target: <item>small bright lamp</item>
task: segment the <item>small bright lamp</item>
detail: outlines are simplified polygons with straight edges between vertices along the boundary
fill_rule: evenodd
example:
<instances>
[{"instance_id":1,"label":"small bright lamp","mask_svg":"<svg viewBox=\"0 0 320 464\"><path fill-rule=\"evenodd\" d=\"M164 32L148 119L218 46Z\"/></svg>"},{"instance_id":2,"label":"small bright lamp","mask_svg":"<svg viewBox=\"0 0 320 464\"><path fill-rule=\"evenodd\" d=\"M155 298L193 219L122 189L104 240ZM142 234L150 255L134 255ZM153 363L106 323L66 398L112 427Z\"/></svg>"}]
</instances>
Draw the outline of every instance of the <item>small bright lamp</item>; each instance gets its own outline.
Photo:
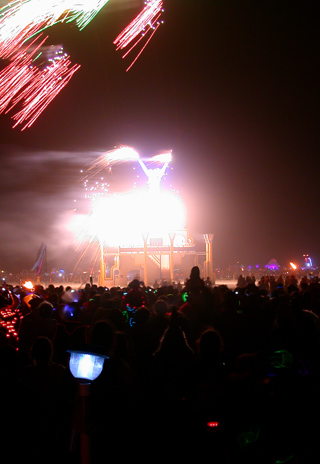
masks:
<instances>
[{"instance_id":1,"label":"small bright lamp","mask_svg":"<svg viewBox=\"0 0 320 464\"><path fill-rule=\"evenodd\" d=\"M104 365L104 361L108 356L87 351L73 350L67 350L71 354L69 362L70 371L75 378L84 380L91 381L95 380L101 373Z\"/></svg>"},{"instance_id":2,"label":"small bright lamp","mask_svg":"<svg viewBox=\"0 0 320 464\"><path fill-rule=\"evenodd\" d=\"M67 350L71 355L69 361L70 370L73 376L78 380L79 388L79 394L85 406L91 391L91 382L95 380L101 373L103 368L104 362L108 357L107 355L95 351L93 346L85 345L78 349L73 349ZM81 464L91 464L91 440L87 428L88 417L87 416L87 405L82 408L83 417L81 422L82 426L80 430Z\"/></svg>"}]
</instances>

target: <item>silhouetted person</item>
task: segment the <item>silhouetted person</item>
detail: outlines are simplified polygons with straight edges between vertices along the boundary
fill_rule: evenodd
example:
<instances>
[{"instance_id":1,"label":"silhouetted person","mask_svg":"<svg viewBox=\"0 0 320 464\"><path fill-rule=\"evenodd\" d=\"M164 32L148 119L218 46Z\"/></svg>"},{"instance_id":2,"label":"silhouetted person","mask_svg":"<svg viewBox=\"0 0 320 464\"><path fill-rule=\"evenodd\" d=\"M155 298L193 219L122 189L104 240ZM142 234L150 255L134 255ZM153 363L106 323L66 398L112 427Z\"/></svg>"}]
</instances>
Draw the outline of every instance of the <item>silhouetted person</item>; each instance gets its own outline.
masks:
<instances>
[{"instance_id":1,"label":"silhouetted person","mask_svg":"<svg viewBox=\"0 0 320 464\"><path fill-rule=\"evenodd\" d=\"M199 294L203 292L205 288L205 283L203 279L201 278L200 273L200 269L198 266L194 266L191 270L189 279L187 279L185 287L185 289L188 293L192 295L195 294Z\"/></svg>"},{"instance_id":2,"label":"silhouetted person","mask_svg":"<svg viewBox=\"0 0 320 464\"><path fill-rule=\"evenodd\" d=\"M238 278L237 286L240 288L244 288L246 284L246 281L242 274L240 274Z\"/></svg>"},{"instance_id":3,"label":"silhouetted person","mask_svg":"<svg viewBox=\"0 0 320 464\"><path fill-rule=\"evenodd\" d=\"M97 321L90 329L88 333L88 343L107 355L109 359L105 359L102 372L98 378L92 382L91 390L92 420L93 429L92 442L93 463L101 463L101 456L105 454L106 439L114 449L121 449L121 455L129 459L132 452L132 447L131 434L135 433L134 421L139 419L132 411L135 406L135 401L136 389L131 367L123 358L119 357L117 347L117 332L114 325L110 321L105 320L101 321Z\"/></svg>"},{"instance_id":4,"label":"silhouetted person","mask_svg":"<svg viewBox=\"0 0 320 464\"><path fill-rule=\"evenodd\" d=\"M150 336L150 340L152 344L152 352L155 352L159 345L161 339L165 331L168 327L170 322L170 312L166 300L161 298L156 301L153 308L153 314L148 320L146 325L146 329Z\"/></svg>"},{"instance_id":5,"label":"silhouetted person","mask_svg":"<svg viewBox=\"0 0 320 464\"><path fill-rule=\"evenodd\" d=\"M147 167L144 162L140 159L139 158L139 163L142 168L148 179L148 187L150 191L153 195L155 194L159 194L160 192L160 186L161 180L165 173L165 171L169 163L168 161L164 163L162 167L160 168L147 168Z\"/></svg>"},{"instance_id":6,"label":"silhouetted person","mask_svg":"<svg viewBox=\"0 0 320 464\"><path fill-rule=\"evenodd\" d=\"M14 450L17 445L17 436L19 436L21 432L18 421L20 392L19 383L20 374L18 354L14 346L10 345L9 341L5 334L0 331L0 395L1 399L0 406L0 434L3 445L8 450ZM16 452L15 455L19 460L20 452L18 457Z\"/></svg>"},{"instance_id":7,"label":"silhouetted person","mask_svg":"<svg viewBox=\"0 0 320 464\"><path fill-rule=\"evenodd\" d=\"M52 342L56 331L56 321L53 315L53 304L39 298L35 298L30 301L32 310L30 314L26 315L21 321L18 333L18 343L19 355L22 365L25 365L30 362L30 350L33 343L37 337L42 336L48 337Z\"/></svg>"},{"instance_id":8,"label":"silhouetted person","mask_svg":"<svg viewBox=\"0 0 320 464\"><path fill-rule=\"evenodd\" d=\"M121 304L121 310L125 310L128 305L130 309L138 308L144 306L149 306L149 300L147 295L141 288L140 283L138 279L134 279L129 285L129 289L126 295L124 295Z\"/></svg>"},{"instance_id":9,"label":"silhouetted person","mask_svg":"<svg viewBox=\"0 0 320 464\"><path fill-rule=\"evenodd\" d=\"M157 378L155 388L163 393L162 398L166 401L172 401L179 393L179 384L182 372L190 365L194 357L194 352L188 343L186 335L179 323L179 316L174 308L171 315L171 320L169 325L160 341L158 349L154 352L154 366Z\"/></svg>"},{"instance_id":10,"label":"silhouetted person","mask_svg":"<svg viewBox=\"0 0 320 464\"><path fill-rule=\"evenodd\" d=\"M21 429L25 431L24 442L27 457L29 452L33 462L54 462L58 461L66 462L71 434L71 425L75 387L74 379L65 367L52 361L52 343L48 338L39 336L34 340L31 351L31 364L22 369L21 378L21 392L22 396L20 418L24 427Z\"/></svg>"}]
</instances>

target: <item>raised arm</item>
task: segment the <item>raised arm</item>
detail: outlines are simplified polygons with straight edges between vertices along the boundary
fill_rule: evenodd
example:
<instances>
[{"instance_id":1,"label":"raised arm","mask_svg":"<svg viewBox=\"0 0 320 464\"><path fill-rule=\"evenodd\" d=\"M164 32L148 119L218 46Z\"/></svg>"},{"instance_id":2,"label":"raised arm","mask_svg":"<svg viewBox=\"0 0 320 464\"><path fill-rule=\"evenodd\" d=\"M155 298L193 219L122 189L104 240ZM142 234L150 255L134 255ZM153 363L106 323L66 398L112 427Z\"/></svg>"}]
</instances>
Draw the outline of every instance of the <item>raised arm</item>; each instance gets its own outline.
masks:
<instances>
[{"instance_id":1,"label":"raised arm","mask_svg":"<svg viewBox=\"0 0 320 464\"><path fill-rule=\"evenodd\" d=\"M167 167L169 163L170 162L166 162L161 169L161 178L163 176Z\"/></svg>"},{"instance_id":2,"label":"raised arm","mask_svg":"<svg viewBox=\"0 0 320 464\"><path fill-rule=\"evenodd\" d=\"M149 172L143 161L141 159L137 160L139 161L139 163L147 177L149 177Z\"/></svg>"}]
</instances>

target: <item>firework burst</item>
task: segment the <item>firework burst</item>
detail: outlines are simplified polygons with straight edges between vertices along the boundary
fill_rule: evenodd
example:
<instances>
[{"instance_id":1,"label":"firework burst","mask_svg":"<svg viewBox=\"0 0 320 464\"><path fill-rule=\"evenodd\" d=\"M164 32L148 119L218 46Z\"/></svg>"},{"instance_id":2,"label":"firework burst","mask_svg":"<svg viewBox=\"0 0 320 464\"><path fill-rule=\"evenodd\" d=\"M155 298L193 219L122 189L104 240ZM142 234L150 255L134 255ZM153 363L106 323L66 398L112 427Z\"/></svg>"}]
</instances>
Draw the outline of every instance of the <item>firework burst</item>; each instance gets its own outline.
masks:
<instances>
[{"instance_id":1,"label":"firework burst","mask_svg":"<svg viewBox=\"0 0 320 464\"><path fill-rule=\"evenodd\" d=\"M88 174L93 173L95 174L102 170L105 170L110 173L113 165L126 162L135 161L139 160L139 156L138 152L131 147L123 145L121 145L112 149L101 155L94 163L90 165L88 170Z\"/></svg>"},{"instance_id":2,"label":"firework burst","mask_svg":"<svg viewBox=\"0 0 320 464\"><path fill-rule=\"evenodd\" d=\"M124 247L143 247L143 232L148 231L150 237L162 238L164 246L170 246L169 232L176 230L183 230L185 223L185 208L178 192L164 182L159 190L152 185L154 181L157 188L162 176L165 176L164 168L172 161L172 154L171 150L161 152L153 156L141 158L134 148L127 146L121 146L106 152L95 161L88 164L86 169L80 170L84 188L83 202L73 212L69 219L68 226L69 231L73 234L79 257L76 266L88 259L97 260L97 256L112 256L116 249ZM134 168L134 176L141 177L142 184L131 186L120 181L117 176L113 177L110 165L120 164L120 168L124 163L133 164ZM147 167L147 177L142 173L144 162Z\"/></svg>"},{"instance_id":3,"label":"firework burst","mask_svg":"<svg viewBox=\"0 0 320 464\"><path fill-rule=\"evenodd\" d=\"M67 84L81 65L71 65L70 57L65 54L57 56L51 60L51 64L40 71L34 63L35 51L39 50L47 38L34 47L34 43L40 37L43 30L59 22L68 22L75 21L80 29L84 29L109 0L85 0L81 1L51 0L15 0L0 9L0 59L10 59L11 63L1 72L0 77L1 86L0 95L0 113L4 111L8 112L22 101L22 109L11 118L15 121L13 128L22 123L22 130L31 126L50 103ZM25 50L20 51L25 43L35 36L35 38Z\"/></svg>"},{"instance_id":4,"label":"firework burst","mask_svg":"<svg viewBox=\"0 0 320 464\"><path fill-rule=\"evenodd\" d=\"M58 23L66 23L75 22L80 30L87 26L109 0L13 0L0 9L0 59L11 60L11 64L0 73L0 114L10 105L9 111L18 104L22 102L22 108L12 118L15 122L13 127L22 124L22 130L32 125L49 104L66 85L80 66L76 64L72 66L69 56L64 56L60 59L53 60L50 66L41 71L36 68L34 53L29 50L20 52L25 45L32 40L39 40L44 30ZM143 9L114 42L119 50L130 47L122 58L126 57L141 41L143 45L127 70L128 71L143 51L160 24L160 19L163 9L163 0L147 0ZM109 152L107 163L111 164L120 160L113 159ZM132 153L124 153L124 147L121 153L124 157L122 161L127 161L126 155L131 157ZM105 156L100 162L104 166L106 162ZM34 49L40 49L40 45Z\"/></svg>"},{"instance_id":5,"label":"firework burst","mask_svg":"<svg viewBox=\"0 0 320 464\"><path fill-rule=\"evenodd\" d=\"M6 48L12 51L33 35L38 33L45 28L51 27L59 22L75 22L80 30L87 26L103 7L107 4L109 0L84 0L80 1L72 0L15 0L0 9L0 44L7 44ZM12 42L12 47L8 46Z\"/></svg>"},{"instance_id":6,"label":"firework burst","mask_svg":"<svg viewBox=\"0 0 320 464\"><path fill-rule=\"evenodd\" d=\"M119 247L141 246L143 242L142 233L147 230L151 236L164 238L168 242L168 231L184 229L185 213L183 204L178 194L168 191L164 191L159 195L153 195L151 190L142 188L134 190L101 194L91 191L87 198L90 203L90 210L88 214L76 215L72 218L73 222L69 226L74 233L80 248L88 249L86 243L94 244L98 246ZM139 213L141 204L148 214L140 214ZM137 221L137 214L140 215Z\"/></svg>"}]
</instances>

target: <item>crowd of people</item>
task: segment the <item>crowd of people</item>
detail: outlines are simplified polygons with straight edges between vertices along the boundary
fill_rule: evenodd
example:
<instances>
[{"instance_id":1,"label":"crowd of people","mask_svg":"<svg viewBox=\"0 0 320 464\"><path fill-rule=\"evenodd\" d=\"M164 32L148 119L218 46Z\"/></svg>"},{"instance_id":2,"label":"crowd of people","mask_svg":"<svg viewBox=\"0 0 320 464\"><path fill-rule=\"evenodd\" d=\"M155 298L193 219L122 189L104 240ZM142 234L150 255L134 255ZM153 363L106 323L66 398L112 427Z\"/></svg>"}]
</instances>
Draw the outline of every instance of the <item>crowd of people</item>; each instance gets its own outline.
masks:
<instances>
[{"instance_id":1,"label":"crowd of people","mask_svg":"<svg viewBox=\"0 0 320 464\"><path fill-rule=\"evenodd\" d=\"M151 287L135 279L125 288L107 288L87 283L83 289L50 285L46 289L40 284L29 290L23 286L4 285L0 301L1 436L3 453L9 451L11 463L31 458L35 462L81 463L83 436L90 444L90 463L102 463L115 456L121 459L211 459L220 464L246 463L314 463L318 459L320 354L320 284L318 279L297 278L293 275L284 277L240 278L235 289L224 285L211 285L201 277L199 268L195 266L182 286L166 285ZM90 385L90 396L84 399L79 393L79 384L69 370L69 350L78 347L94 347L106 356L102 372Z\"/></svg>"}]
</instances>

